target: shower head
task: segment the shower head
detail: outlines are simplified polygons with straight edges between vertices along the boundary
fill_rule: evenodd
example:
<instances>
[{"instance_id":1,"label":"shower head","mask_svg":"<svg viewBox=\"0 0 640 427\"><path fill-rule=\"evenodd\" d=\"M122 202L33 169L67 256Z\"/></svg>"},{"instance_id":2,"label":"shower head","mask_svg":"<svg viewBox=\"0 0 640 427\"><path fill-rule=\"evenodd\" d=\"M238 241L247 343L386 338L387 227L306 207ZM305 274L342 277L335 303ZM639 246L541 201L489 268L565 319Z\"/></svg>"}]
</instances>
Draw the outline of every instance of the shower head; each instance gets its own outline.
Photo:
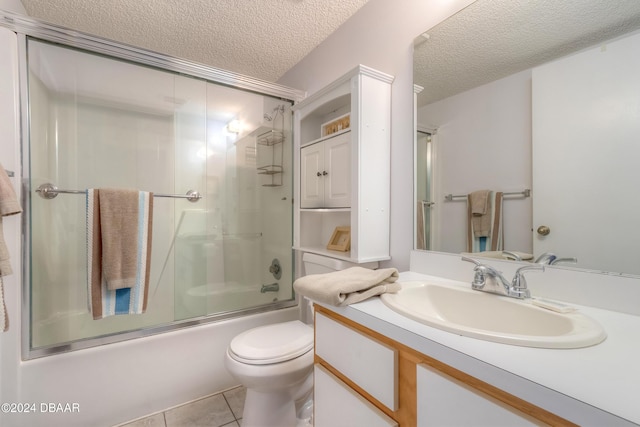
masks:
<instances>
[{"instance_id":1,"label":"shower head","mask_svg":"<svg viewBox=\"0 0 640 427\"><path fill-rule=\"evenodd\" d=\"M273 108L272 113L276 113L272 115L267 113L264 113L263 117L268 121L272 121L278 113L284 113L286 107L282 104Z\"/></svg>"}]
</instances>

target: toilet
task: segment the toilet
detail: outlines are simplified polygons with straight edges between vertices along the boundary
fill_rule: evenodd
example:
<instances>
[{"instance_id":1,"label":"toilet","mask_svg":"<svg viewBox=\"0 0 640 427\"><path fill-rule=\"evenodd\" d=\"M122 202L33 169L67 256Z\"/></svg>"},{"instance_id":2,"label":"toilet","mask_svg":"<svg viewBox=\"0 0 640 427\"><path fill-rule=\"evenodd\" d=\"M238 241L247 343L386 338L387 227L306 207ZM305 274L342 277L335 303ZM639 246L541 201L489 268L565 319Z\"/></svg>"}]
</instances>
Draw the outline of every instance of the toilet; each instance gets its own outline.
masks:
<instances>
[{"instance_id":1,"label":"toilet","mask_svg":"<svg viewBox=\"0 0 640 427\"><path fill-rule=\"evenodd\" d=\"M282 427L306 425L311 414L313 382L314 336L312 325L296 320L286 322L262 326L245 331L232 339L225 356L225 365L229 373L247 389L242 422L243 427L263 427L267 426ZM305 274L318 274L345 269L357 264L308 253L304 253L303 258ZM377 268L378 262L356 265L368 268ZM309 316L308 321L311 323L313 318Z\"/></svg>"}]
</instances>

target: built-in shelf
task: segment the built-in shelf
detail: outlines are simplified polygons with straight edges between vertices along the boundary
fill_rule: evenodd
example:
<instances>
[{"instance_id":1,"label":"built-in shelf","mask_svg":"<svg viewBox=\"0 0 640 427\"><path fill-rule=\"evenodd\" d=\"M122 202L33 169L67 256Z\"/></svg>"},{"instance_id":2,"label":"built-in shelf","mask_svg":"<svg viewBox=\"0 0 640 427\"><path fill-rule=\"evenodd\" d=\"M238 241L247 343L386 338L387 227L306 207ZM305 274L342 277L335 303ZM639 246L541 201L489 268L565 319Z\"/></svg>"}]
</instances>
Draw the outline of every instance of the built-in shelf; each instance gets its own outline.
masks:
<instances>
[{"instance_id":1,"label":"built-in shelf","mask_svg":"<svg viewBox=\"0 0 640 427\"><path fill-rule=\"evenodd\" d=\"M301 144L302 148L304 146L310 145L324 141L335 137L340 135L351 131L350 127L339 131L308 142L304 143Z\"/></svg>"},{"instance_id":2,"label":"built-in shelf","mask_svg":"<svg viewBox=\"0 0 640 427\"><path fill-rule=\"evenodd\" d=\"M352 208L349 207L345 208L301 208L300 211L303 212L319 213L330 212L350 212Z\"/></svg>"},{"instance_id":3,"label":"built-in shelf","mask_svg":"<svg viewBox=\"0 0 640 427\"><path fill-rule=\"evenodd\" d=\"M312 253L346 261L354 262L355 260L351 256L351 251L342 252L342 251L329 250L323 247L303 246L301 247L295 247L292 249L304 252ZM378 257L367 259L362 259L356 261L359 263L371 262L380 261L384 261L392 259L388 256L386 257Z\"/></svg>"},{"instance_id":4,"label":"built-in shelf","mask_svg":"<svg viewBox=\"0 0 640 427\"><path fill-rule=\"evenodd\" d=\"M294 113L295 191L297 196L294 200L294 249L356 263L389 260L390 164L390 132L391 88L393 77L361 65L292 107ZM351 251L345 252L325 249L335 230L341 227L350 227ZM349 127L345 128L329 126L349 117ZM322 133L340 129L328 135Z\"/></svg>"}]
</instances>

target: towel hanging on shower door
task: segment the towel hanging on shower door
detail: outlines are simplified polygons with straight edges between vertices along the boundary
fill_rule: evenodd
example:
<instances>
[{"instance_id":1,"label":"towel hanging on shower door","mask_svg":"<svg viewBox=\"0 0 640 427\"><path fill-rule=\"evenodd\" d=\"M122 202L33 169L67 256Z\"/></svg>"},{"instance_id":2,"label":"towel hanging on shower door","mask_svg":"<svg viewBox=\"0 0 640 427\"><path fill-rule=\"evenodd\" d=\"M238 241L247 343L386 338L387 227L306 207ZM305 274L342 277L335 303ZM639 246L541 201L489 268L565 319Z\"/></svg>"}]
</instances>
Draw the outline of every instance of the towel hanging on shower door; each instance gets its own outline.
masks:
<instances>
[{"instance_id":1,"label":"towel hanging on shower door","mask_svg":"<svg viewBox=\"0 0 640 427\"><path fill-rule=\"evenodd\" d=\"M126 314L140 314L145 312L147 305L152 236L153 193L135 190L87 189L87 200L88 304L94 319L98 319L113 315Z\"/></svg>"},{"instance_id":2,"label":"towel hanging on shower door","mask_svg":"<svg viewBox=\"0 0 640 427\"><path fill-rule=\"evenodd\" d=\"M473 252L494 251L503 250L503 228L502 223L503 203L503 193L486 190L479 190L468 195L467 200L467 252Z\"/></svg>"},{"instance_id":3,"label":"towel hanging on shower door","mask_svg":"<svg viewBox=\"0 0 640 427\"><path fill-rule=\"evenodd\" d=\"M21 206L18 200L11 182L8 175L0 164L0 332L8 331L9 325L9 319L4 298L4 286L2 277L12 273L12 269L9 261L10 257L4 237L2 221L2 217L17 214L22 212Z\"/></svg>"}]
</instances>

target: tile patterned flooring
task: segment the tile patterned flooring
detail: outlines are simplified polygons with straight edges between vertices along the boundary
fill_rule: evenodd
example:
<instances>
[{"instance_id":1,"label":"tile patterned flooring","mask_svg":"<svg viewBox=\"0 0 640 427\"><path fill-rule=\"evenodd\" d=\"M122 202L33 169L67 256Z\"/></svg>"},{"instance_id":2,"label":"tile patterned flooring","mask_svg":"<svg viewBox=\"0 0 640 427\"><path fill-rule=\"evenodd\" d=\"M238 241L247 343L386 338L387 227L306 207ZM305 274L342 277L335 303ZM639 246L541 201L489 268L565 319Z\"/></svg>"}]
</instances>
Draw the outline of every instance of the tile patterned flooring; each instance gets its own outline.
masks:
<instances>
[{"instance_id":1,"label":"tile patterned flooring","mask_svg":"<svg viewBox=\"0 0 640 427\"><path fill-rule=\"evenodd\" d=\"M183 405L119 426L120 427L216 427L241 427L241 420L246 392L245 387L238 387L233 389Z\"/></svg>"}]
</instances>

